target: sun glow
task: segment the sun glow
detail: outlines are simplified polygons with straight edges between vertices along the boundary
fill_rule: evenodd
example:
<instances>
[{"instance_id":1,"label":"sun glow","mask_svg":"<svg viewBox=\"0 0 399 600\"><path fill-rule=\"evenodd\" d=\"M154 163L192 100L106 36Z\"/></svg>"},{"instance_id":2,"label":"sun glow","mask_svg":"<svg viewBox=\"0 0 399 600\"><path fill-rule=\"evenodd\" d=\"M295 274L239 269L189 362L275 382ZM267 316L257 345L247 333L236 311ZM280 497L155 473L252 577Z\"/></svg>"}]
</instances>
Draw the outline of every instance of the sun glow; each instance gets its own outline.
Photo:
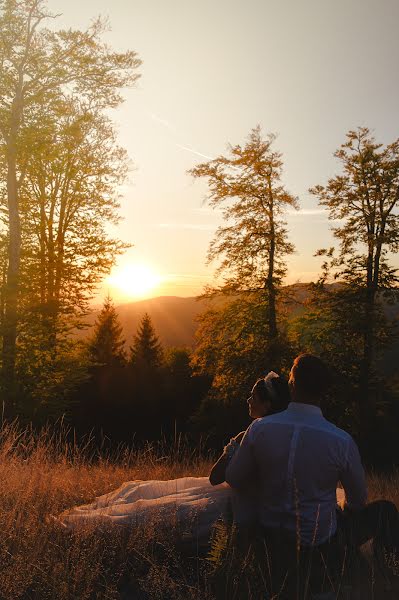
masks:
<instances>
[{"instance_id":1,"label":"sun glow","mask_svg":"<svg viewBox=\"0 0 399 600\"><path fill-rule=\"evenodd\" d=\"M138 298L147 296L161 283L162 279L155 271L148 266L141 264L129 264L117 269L114 274L107 279L107 283L117 290L119 294L130 297Z\"/></svg>"}]
</instances>

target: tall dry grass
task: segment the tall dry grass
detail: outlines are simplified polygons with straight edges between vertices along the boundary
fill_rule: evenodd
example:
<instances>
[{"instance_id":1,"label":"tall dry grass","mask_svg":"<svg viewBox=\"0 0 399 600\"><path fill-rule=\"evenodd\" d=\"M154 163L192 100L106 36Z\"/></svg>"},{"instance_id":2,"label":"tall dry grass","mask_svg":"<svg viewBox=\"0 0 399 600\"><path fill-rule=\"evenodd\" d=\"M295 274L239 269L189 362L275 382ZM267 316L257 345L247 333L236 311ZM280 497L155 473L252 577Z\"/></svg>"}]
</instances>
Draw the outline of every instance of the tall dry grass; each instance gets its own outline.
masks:
<instances>
[{"instance_id":1,"label":"tall dry grass","mask_svg":"<svg viewBox=\"0 0 399 600\"><path fill-rule=\"evenodd\" d=\"M191 475L207 474L210 464L201 457L197 449L191 450L178 439L172 448L154 444L135 451L122 448L112 456L95 452L89 442L82 446L66 441L65 431L54 435L49 430L36 434L30 429L21 432L15 425L5 425L0 432L0 597L5 600L31 599L146 598L168 597L179 598L195 597L197 592L191 581L196 581L199 597L204 597L203 585L199 590L199 574L190 574L190 568L181 570L179 557L174 550L173 535L168 527L162 528L161 523L149 523L144 527L129 531L118 527L69 532L62 529L51 517L74 505L90 502L97 496L113 490L123 482L136 479L168 479Z\"/></svg>"},{"instance_id":2,"label":"tall dry grass","mask_svg":"<svg viewBox=\"0 0 399 600\"><path fill-rule=\"evenodd\" d=\"M265 591L251 584L251 574L243 593L239 585L225 585L226 570L200 555L181 546L178 533L167 523L153 521L134 529L123 527L105 527L75 531L65 531L51 517L74 505L90 502L94 497L111 491L125 481L141 479L168 479L191 475L204 476L210 471L210 461L203 458L199 448L192 449L178 439L172 447L150 444L139 450L120 449L115 455L94 452L89 441L83 446L68 442L63 432L56 434L46 431L36 434L28 429L22 431L13 425L5 425L0 432L0 600L30 599L35 600L117 599L124 600L174 599L181 600L189 598L205 600L213 598L266 598ZM399 504L399 475L381 476L372 473L369 478L371 500L383 497ZM361 583L362 595L358 598L393 598L397 596L380 595L374 574L370 571ZM248 567L245 557L237 564L238 553L233 547L234 561L227 565L227 573L236 582ZM229 549L222 560L229 561Z\"/></svg>"}]
</instances>

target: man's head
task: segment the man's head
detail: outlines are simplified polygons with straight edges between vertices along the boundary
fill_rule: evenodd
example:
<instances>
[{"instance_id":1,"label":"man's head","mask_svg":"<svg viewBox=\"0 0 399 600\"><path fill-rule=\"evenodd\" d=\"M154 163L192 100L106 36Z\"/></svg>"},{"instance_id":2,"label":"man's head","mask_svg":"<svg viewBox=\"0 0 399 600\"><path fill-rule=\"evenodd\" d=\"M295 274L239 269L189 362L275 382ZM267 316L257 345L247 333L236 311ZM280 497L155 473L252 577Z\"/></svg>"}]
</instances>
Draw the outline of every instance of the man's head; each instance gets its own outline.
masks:
<instances>
[{"instance_id":1,"label":"man's head","mask_svg":"<svg viewBox=\"0 0 399 600\"><path fill-rule=\"evenodd\" d=\"M289 383L293 401L309 404L319 405L329 388L331 383L331 377L329 369L325 363L319 358L311 354L304 353L296 357L293 363L290 374Z\"/></svg>"}]
</instances>

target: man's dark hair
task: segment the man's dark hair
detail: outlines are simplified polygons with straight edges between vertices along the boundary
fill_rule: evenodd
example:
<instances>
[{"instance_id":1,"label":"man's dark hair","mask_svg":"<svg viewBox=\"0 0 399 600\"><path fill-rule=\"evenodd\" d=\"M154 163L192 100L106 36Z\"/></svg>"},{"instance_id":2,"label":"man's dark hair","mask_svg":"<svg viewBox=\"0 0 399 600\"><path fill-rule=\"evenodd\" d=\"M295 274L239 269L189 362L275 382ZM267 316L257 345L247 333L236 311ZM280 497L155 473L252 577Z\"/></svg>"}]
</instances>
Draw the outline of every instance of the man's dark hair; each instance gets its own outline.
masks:
<instances>
[{"instance_id":1,"label":"man's dark hair","mask_svg":"<svg viewBox=\"0 0 399 600\"><path fill-rule=\"evenodd\" d=\"M331 374L327 365L319 357L307 353L303 353L295 358L291 372L291 376L296 390L300 393L315 398L321 398L325 396L331 384Z\"/></svg>"}]
</instances>

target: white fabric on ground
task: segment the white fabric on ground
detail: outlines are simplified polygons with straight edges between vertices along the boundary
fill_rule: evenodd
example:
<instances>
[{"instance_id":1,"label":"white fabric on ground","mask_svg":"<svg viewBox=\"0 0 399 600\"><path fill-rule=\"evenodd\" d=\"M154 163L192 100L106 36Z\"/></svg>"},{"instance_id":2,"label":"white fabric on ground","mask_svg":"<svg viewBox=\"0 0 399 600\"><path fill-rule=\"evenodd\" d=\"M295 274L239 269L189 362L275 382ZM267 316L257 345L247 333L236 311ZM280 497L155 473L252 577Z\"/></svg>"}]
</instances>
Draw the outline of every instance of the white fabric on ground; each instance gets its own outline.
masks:
<instances>
[{"instance_id":1,"label":"white fabric on ground","mask_svg":"<svg viewBox=\"0 0 399 600\"><path fill-rule=\"evenodd\" d=\"M152 519L161 519L166 523L170 523L183 530L190 529L192 535L200 540L206 539L209 535L214 522L229 511L229 507L234 504L234 511L238 510L234 494L227 482L213 487L209 482L208 477L186 477L177 479L164 481L157 480L124 482L119 488L112 492L96 498L92 503L75 507L65 511L58 518L64 526L71 529L84 525L101 523L111 523L134 526L144 524ZM337 489L337 501L342 503L344 496L343 490Z\"/></svg>"}]
</instances>

